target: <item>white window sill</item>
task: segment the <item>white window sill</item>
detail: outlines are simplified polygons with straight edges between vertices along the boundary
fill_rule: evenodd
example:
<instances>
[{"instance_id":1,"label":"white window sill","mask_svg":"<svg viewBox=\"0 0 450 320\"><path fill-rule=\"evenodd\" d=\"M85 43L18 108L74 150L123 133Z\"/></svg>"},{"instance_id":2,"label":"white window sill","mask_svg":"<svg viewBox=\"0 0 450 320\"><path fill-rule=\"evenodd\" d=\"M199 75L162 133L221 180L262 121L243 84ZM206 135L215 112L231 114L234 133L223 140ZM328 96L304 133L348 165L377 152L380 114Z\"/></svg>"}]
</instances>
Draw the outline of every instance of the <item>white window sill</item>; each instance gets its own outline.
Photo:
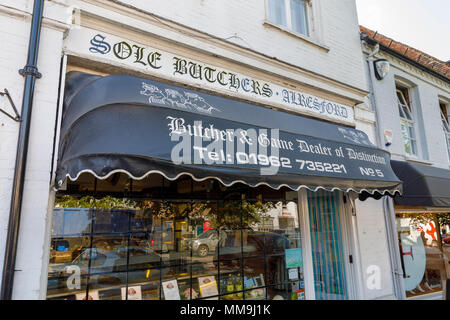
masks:
<instances>
[{"instance_id":1,"label":"white window sill","mask_svg":"<svg viewBox=\"0 0 450 320\"><path fill-rule=\"evenodd\" d=\"M330 49L329 47L317 40L305 35L298 33L287 28L286 27L275 24L267 20L264 20L263 25L275 28L288 34L304 41L315 46L319 47L319 48L328 52Z\"/></svg>"}]
</instances>

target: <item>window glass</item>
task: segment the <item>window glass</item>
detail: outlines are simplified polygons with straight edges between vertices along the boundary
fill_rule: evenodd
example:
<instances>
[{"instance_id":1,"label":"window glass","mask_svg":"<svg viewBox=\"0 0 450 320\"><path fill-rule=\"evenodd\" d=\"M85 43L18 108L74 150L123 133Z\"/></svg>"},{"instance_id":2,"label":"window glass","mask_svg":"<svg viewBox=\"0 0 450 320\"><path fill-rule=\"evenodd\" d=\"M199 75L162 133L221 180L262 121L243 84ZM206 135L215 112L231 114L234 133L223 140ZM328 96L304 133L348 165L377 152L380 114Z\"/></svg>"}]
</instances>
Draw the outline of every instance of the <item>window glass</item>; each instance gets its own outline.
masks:
<instances>
[{"instance_id":1,"label":"window glass","mask_svg":"<svg viewBox=\"0 0 450 320\"><path fill-rule=\"evenodd\" d=\"M304 299L303 259L302 258L300 233L296 202L279 202L274 204L274 207L267 213L274 218L274 230L265 233L266 274L265 281L266 285L273 285L267 292L267 299L279 299L300 300Z\"/></svg>"},{"instance_id":2,"label":"window glass","mask_svg":"<svg viewBox=\"0 0 450 320\"><path fill-rule=\"evenodd\" d=\"M52 238L50 250L50 258L48 270L48 275L47 294L51 299L76 300L75 293L86 292L89 257L88 255L81 256L82 249L90 246L90 238L71 236L64 237L61 233L58 237ZM72 263L73 260L77 263Z\"/></svg>"},{"instance_id":3,"label":"window glass","mask_svg":"<svg viewBox=\"0 0 450 320\"><path fill-rule=\"evenodd\" d=\"M447 147L448 158L450 162L450 123L449 118L450 118L448 114L447 105L443 103L440 103L441 121L442 119L443 128L445 136Z\"/></svg>"},{"instance_id":4,"label":"window glass","mask_svg":"<svg viewBox=\"0 0 450 320\"><path fill-rule=\"evenodd\" d=\"M306 6L306 2L303 0L290 0L291 20L292 30L305 35L308 35L307 19Z\"/></svg>"},{"instance_id":5,"label":"window glass","mask_svg":"<svg viewBox=\"0 0 450 320\"><path fill-rule=\"evenodd\" d=\"M239 281L242 281L241 273L242 271L242 259L233 259L231 260L226 260L220 261L219 265L220 273L220 294L224 296L221 297L222 300L237 300L242 299L242 292L238 295L235 293L238 291L242 291L243 289L239 287Z\"/></svg>"},{"instance_id":6,"label":"window glass","mask_svg":"<svg viewBox=\"0 0 450 320\"><path fill-rule=\"evenodd\" d=\"M417 145L417 141L415 131L415 124L413 115L409 99L409 94L408 89L404 88L397 88L396 90L398 107L401 120L401 127L404 145L404 149L407 154L412 155L418 155Z\"/></svg>"},{"instance_id":7,"label":"window glass","mask_svg":"<svg viewBox=\"0 0 450 320\"><path fill-rule=\"evenodd\" d=\"M89 286L88 291L87 300L122 300L121 293L121 288L126 286L126 273L99 273L97 274L91 274L89 277ZM86 300L84 294L77 295L77 300Z\"/></svg>"},{"instance_id":8,"label":"window glass","mask_svg":"<svg viewBox=\"0 0 450 320\"><path fill-rule=\"evenodd\" d=\"M213 184L205 183L205 187L183 181L183 188L178 188L172 181L166 191L159 186L158 199L133 200L109 197L97 199L103 208L86 208L58 207L64 205L86 205L95 202L82 200L74 196L70 201L58 199L54 214L48 274L47 299L140 300L158 300L223 299L227 300L292 299L304 299L303 270L299 224L296 200L286 202L286 194L290 194L290 198L297 198L297 192L270 191L270 201L265 201L259 192L264 193L266 188L252 189L236 186L237 191L222 186L220 195ZM170 198L166 200L159 197L171 191ZM112 209L104 208L106 203L112 203ZM102 188L107 189L107 183L103 182ZM183 190L183 195L176 191Z\"/></svg>"},{"instance_id":9,"label":"window glass","mask_svg":"<svg viewBox=\"0 0 450 320\"><path fill-rule=\"evenodd\" d=\"M447 105L443 103L440 104L441 119L443 123L444 129L446 132L450 132L449 118L447 109Z\"/></svg>"},{"instance_id":10,"label":"window glass","mask_svg":"<svg viewBox=\"0 0 450 320\"><path fill-rule=\"evenodd\" d=\"M449 246L445 241L445 234L449 225L440 226L439 220L449 221L438 215L429 213L431 214L413 214L415 215L398 214L396 217L399 246L404 277L404 284L407 298L438 292L442 291L444 281L450 276L450 272L447 272L445 263L450 257L450 251Z\"/></svg>"},{"instance_id":11,"label":"window glass","mask_svg":"<svg viewBox=\"0 0 450 320\"><path fill-rule=\"evenodd\" d=\"M286 21L286 15L285 0L269 0L269 20L274 23L279 25L286 26L287 26Z\"/></svg>"},{"instance_id":12,"label":"window glass","mask_svg":"<svg viewBox=\"0 0 450 320\"><path fill-rule=\"evenodd\" d=\"M273 23L290 29L295 32L305 35L309 34L308 28L307 13L307 5L305 0L268 0L269 20Z\"/></svg>"},{"instance_id":13,"label":"window glass","mask_svg":"<svg viewBox=\"0 0 450 320\"><path fill-rule=\"evenodd\" d=\"M130 235L129 243L128 248L128 270L142 270L151 269L159 267L162 263L162 259L161 255L157 254L150 244L150 237L148 233L142 234L134 234Z\"/></svg>"},{"instance_id":14,"label":"window glass","mask_svg":"<svg viewBox=\"0 0 450 320\"><path fill-rule=\"evenodd\" d=\"M405 89L401 90L397 90L397 96L399 107L401 111L401 117L402 117L408 120L412 120L411 108L409 102L410 101L407 101L405 96L407 96L407 90Z\"/></svg>"}]
</instances>

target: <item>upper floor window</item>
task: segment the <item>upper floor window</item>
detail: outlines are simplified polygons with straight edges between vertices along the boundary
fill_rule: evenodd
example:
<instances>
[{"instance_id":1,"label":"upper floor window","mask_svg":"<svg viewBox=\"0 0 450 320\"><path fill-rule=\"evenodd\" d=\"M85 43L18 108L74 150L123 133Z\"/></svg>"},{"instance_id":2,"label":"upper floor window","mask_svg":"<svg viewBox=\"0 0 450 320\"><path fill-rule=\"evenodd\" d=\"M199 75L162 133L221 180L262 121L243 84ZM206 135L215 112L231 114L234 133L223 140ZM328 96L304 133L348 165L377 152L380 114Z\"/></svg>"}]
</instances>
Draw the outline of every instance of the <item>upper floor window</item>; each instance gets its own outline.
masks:
<instances>
[{"instance_id":1,"label":"upper floor window","mask_svg":"<svg viewBox=\"0 0 450 320\"><path fill-rule=\"evenodd\" d=\"M441 119L443 124L443 128L447 145L447 149L449 160L450 162L450 122L449 111L448 106L444 103L440 102L440 107Z\"/></svg>"},{"instance_id":2,"label":"upper floor window","mask_svg":"<svg viewBox=\"0 0 450 320\"><path fill-rule=\"evenodd\" d=\"M401 120L401 127L403 140L404 144L404 148L407 155L418 156L417 147L417 139L415 131L415 122L414 115L412 111L408 88L396 87L397 99L398 107Z\"/></svg>"},{"instance_id":3,"label":"upper floor window","mask_svg":"<svg viewBox=\"0 0 450 320\"><path fill-rule=\"evenodd\" d=\"M308 12L307 7L309 0L268 0L268 13L269 21L277 25L284 27L293 31L304 35L309 36L308 17Z\"/></svg>"}]
</instances>

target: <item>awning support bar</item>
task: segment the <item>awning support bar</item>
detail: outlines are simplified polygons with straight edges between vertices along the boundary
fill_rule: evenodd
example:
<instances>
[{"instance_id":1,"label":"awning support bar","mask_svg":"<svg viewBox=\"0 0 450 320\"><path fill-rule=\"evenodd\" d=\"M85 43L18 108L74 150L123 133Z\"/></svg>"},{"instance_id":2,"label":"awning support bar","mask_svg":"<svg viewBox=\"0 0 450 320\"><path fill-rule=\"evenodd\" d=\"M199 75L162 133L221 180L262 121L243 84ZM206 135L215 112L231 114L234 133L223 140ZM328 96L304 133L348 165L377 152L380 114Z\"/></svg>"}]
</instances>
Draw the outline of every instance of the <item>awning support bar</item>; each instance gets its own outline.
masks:
<instances>
[{"instance_id":1,"label":"awning support bar","mask_svg":"<svg viewBox=\"0 0 450 320\"><path fill-rule=\"evenodd\" d=\"M18 112L14 103L10 95L8 90L5 87L4 92L0 92L0 96L2 96L6 95L9 101L11 106L13 109L15 113L15 117L4 110L0 108L0 112L1 112L13 120L17 122L21 122L21 117Z\"/></svg>"}]
</instances>

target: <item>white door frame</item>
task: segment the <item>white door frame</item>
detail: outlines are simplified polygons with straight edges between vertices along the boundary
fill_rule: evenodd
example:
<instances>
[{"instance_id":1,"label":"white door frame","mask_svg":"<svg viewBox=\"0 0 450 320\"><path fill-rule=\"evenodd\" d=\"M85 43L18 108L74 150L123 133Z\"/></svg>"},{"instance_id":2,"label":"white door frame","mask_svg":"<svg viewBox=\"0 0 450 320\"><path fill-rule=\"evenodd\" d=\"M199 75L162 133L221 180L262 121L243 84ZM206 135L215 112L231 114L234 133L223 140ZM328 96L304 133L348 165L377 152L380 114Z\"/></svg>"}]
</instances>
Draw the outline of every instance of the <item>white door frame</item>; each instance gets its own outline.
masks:
<instances>
[{"instance_id":1,"label":"white door frame","mask_svg":"<svg viewBox=\"0 0 450 320\"><path fill-rule=\"evenodd\" d=\"M314 274L312 252L311 235L309 225L309 215L307 199L307 193L305 189L301 189L298 193L298 210L300 226L301 234L302 251L303 267L303 272L305 287L305 299L310 300L315 300L315 293Z\"/></svg>"},{"instance_id":2,"label":"white door frame","mask_svg":"<svg viewBox=\"0 0 450 320\"><path fill-rule=\"evenodd\" d=\"M363 280L361 266L360 250L358 240L358 235L356 209L355 202L355 194L340 192L341 209L342 233L344 248L344 255L345 255L348 291L349 299L353 300L362 299L362 295L364 291L363 286ZM350 263L350 255L352 258L352 263ZM344 197L346 198L344 203Z\"/></svg>"}]
</instances>

